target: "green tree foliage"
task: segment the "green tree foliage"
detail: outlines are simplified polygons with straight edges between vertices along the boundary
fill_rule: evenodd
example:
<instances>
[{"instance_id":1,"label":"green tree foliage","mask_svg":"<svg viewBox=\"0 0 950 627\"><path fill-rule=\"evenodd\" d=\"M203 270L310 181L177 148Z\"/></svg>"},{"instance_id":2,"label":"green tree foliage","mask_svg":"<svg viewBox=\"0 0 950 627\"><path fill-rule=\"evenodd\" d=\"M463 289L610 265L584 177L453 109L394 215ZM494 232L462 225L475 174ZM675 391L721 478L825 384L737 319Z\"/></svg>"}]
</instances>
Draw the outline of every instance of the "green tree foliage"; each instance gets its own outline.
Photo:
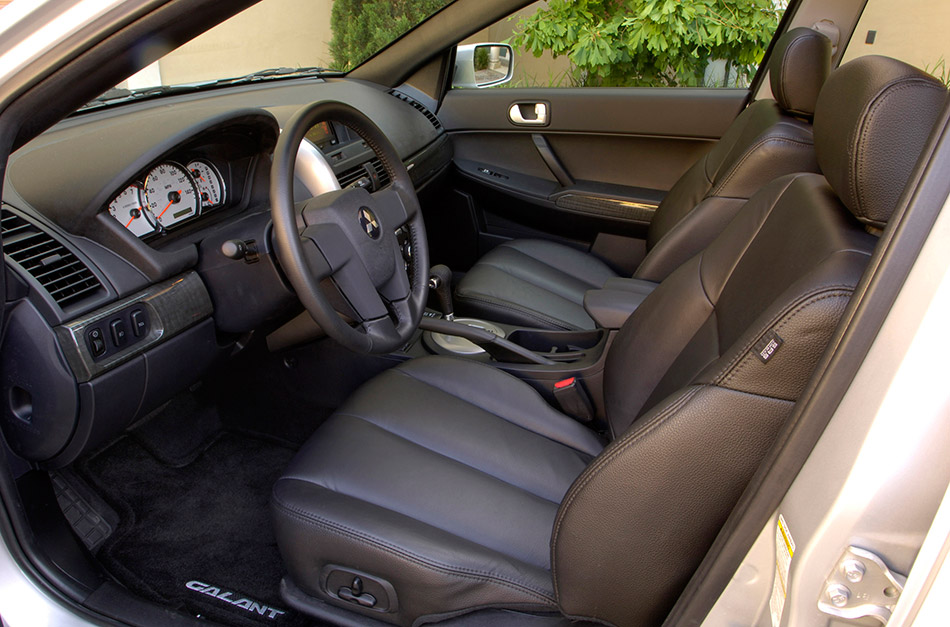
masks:
<instances>
[{"instance_id":1,"label":"green tree foliage","mask_svg":"<svg viewBox=\"0 0 950 627\"><path fill-rule=\"evenodd\" d=\"M566 55L571 62L570 81L575 86L699 86L704 84L704 73L710 60L723 59L730 71L746 79L757 67L774 32L786 3L773 0L550 0L548 7L518 21L511 44L537 56L548 50L556 57Z\"/></svg>"},{"instance_id":2,"label":"green tree foliage","mask_svg":"<svg viewBox=\"0 0 950 627\"><path fill-rule=\"evenodd\" d=\"M333 35L329 44L329 50L333 58L333 69L348 70L358 65L417 24L452 0L334 0L331 13L331 27Z\"/></svg>"}]
</instances>

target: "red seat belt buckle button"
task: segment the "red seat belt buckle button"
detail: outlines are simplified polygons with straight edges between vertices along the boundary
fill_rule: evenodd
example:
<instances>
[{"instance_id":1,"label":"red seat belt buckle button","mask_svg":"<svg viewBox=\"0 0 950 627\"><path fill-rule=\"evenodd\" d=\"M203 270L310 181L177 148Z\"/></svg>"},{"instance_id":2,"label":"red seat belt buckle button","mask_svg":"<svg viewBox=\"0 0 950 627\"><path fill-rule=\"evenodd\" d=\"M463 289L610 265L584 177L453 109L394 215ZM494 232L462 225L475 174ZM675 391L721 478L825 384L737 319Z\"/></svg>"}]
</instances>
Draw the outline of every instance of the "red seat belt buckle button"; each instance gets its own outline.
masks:
<instances>
[{"instance_id":1,"label":"red seat belt buckle button","mask_svg":"<svg viewBox=\"0 0 950 627\"><path fill-rule=\"evenodd\" d=\"M589 422L593 420L594 412L590 398L579 380L575 377L570 377L554 383L553 389L554 395L563 412L582 422Z\"/></svg>"}]
</instances>

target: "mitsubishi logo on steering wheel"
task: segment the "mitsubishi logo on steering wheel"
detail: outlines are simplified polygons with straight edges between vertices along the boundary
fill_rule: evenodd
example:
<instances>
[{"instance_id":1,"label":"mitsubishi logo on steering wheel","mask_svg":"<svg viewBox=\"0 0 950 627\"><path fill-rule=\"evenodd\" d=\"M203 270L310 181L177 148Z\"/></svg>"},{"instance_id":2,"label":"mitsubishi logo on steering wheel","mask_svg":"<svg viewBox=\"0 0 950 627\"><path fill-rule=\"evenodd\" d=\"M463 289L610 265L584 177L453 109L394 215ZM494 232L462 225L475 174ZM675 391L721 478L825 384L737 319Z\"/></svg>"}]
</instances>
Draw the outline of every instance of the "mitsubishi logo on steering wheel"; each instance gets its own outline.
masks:
<instances>
[{"instance_id":1,"label":"mitsubishi logo on steering wheel","mask_svg":"<svg viewBox=\"0 0 950 627\"><path fill-rule=\"evenodd\" d=\"M366 207L361 207L358 214L360 223L368 236L373 239L378 239L381 233L378 219L370 209Z\"/></svg>"}]
</instances>

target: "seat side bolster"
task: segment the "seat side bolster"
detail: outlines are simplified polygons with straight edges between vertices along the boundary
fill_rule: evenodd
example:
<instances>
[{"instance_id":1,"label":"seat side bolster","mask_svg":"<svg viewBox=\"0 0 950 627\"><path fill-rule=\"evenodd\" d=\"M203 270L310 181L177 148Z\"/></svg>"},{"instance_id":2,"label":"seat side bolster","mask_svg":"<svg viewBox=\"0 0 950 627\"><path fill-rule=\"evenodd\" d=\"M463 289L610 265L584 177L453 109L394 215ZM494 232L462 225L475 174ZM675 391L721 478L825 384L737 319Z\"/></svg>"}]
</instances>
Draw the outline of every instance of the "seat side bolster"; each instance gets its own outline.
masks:
<instances>
[{"instance_id":1,"label":"seat side bolster","mask_svg":"<svg viewBox=\"0 0 950 627\"><path fill-rule=\"evenodd\" d=\"M552 538L552 572L559 607L567 616L621 625L660 624L693 573L793 407L793 402L707 385L689 386L666 400L611 444L575 482L559 508Z\"/></svg>"},{"instance_id":2,"label":"seat side bolster","mask_svg":"<svg viewBox=\"0 0 950 627\"><path fill-rule=\"evenodd\" d=\"M634 278L657 282L661 282L685 262L706 248L724 229L745 203L745 199L711 197L704 200L691 212L685 216L651 249L635 272Z\"/></svg>"}]
</instances>

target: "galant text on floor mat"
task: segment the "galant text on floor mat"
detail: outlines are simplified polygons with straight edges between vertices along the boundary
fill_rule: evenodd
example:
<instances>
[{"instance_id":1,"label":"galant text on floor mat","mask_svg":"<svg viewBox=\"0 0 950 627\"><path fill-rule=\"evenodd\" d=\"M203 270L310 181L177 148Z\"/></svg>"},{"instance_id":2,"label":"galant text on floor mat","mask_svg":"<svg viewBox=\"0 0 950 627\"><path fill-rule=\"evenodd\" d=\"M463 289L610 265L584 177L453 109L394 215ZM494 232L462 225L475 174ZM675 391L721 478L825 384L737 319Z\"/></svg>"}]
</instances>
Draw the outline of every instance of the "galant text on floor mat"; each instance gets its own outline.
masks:
<instances>
[{"instance_id":1,"label":"galant text on floor mat","mask_svg":"<svg viewBox=\"0 0 950 627\"><path fill-rule=\"evenodd\" d=\"M262 616L272 619L278 618L281 615L285 614L285 610L281 610L263 604L246 597L241 596L237 593L209 584L195 580L191 580L185 584L188 589L217 599L250 612L255 612Z\"/></svg>"}]
</instances>

